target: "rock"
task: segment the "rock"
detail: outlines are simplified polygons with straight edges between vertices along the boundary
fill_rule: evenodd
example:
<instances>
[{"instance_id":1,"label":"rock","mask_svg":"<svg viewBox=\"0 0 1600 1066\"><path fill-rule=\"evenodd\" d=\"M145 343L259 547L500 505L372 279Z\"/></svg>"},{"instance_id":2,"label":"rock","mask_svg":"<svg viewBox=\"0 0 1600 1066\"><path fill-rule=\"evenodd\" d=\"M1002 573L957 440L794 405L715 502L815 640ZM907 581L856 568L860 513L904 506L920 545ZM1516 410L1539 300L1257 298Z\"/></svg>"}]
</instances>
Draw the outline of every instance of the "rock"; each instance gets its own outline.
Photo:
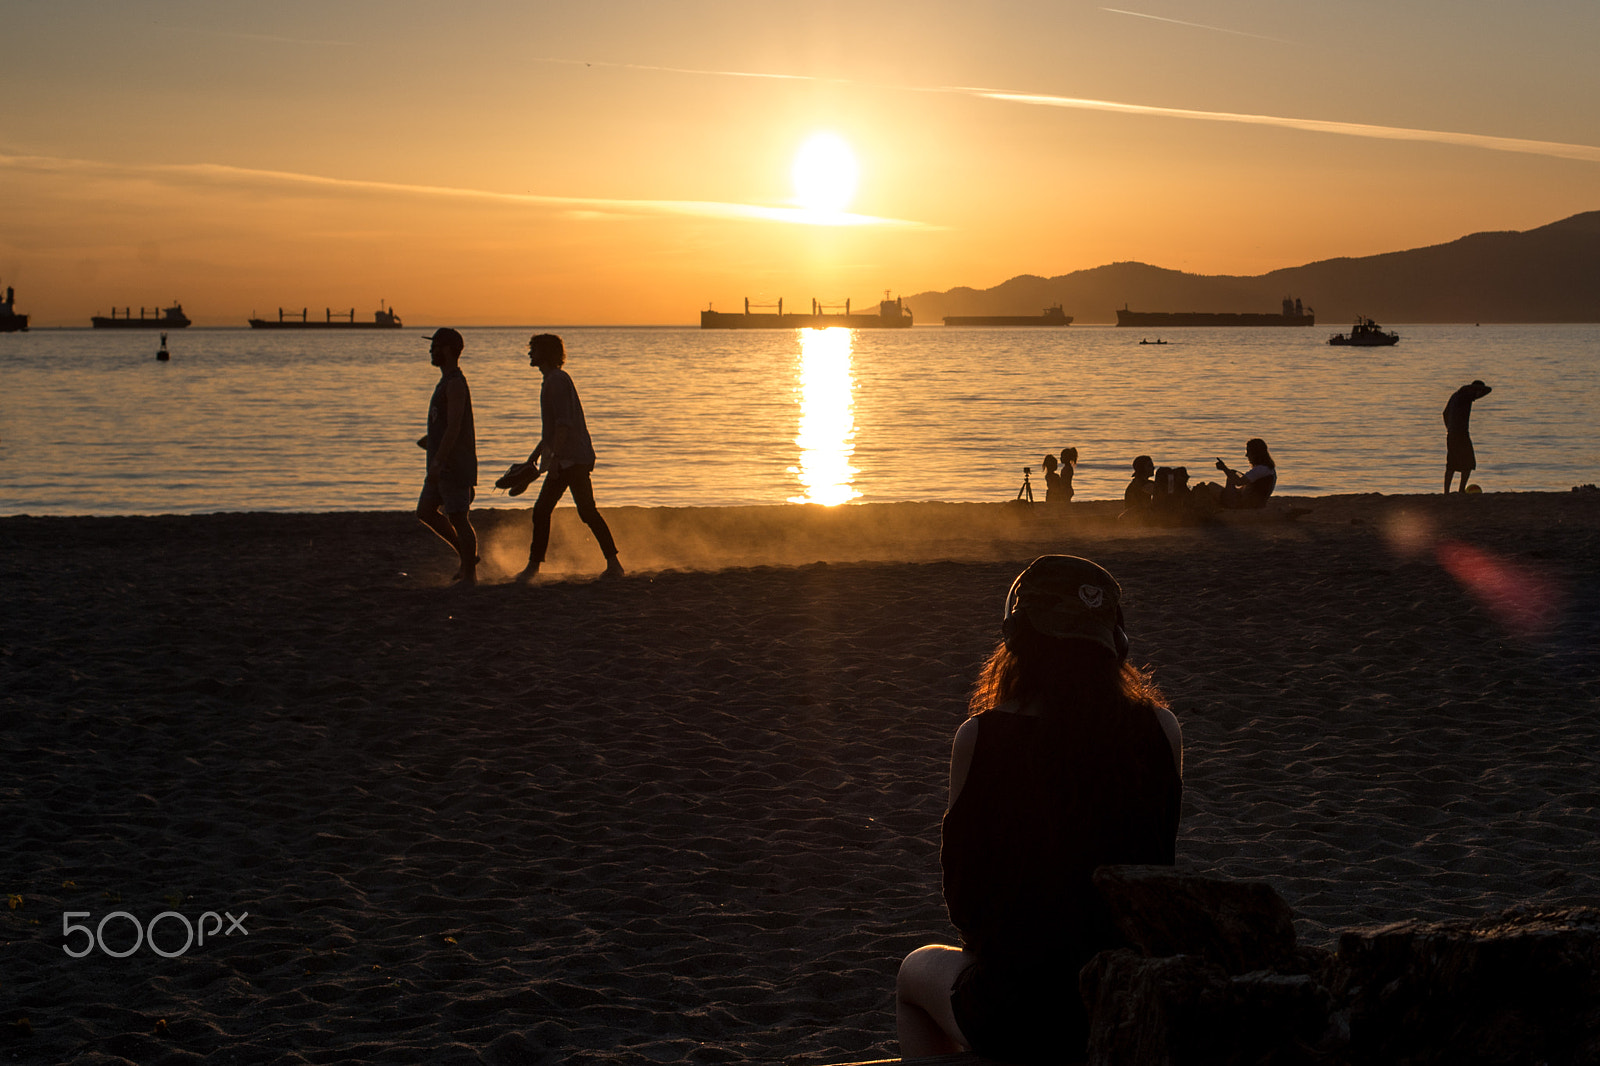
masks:
<instances>
[{"instance_id":1,"label":"rock","mask_svg":"<svg viewBox=\"0 0 1600 1066\"><path fill-rule=\"evenodd\" d=\"M1092 1066L1305 1066L1337 1062L1344 1040L1343 1030L1333 1023L1329 992L1311 975L1285 975L1264 971L1230 976L1222 966L1195 955L1147 958L1128 950L1099 953L1080 974L1080 988L1091 1017L1087 1061Z\"/></svg>"},{"instance_id":2,"label":"rock","mask_svg":"<svg viewBox=\"0 0 1600 1066\"><path fill-rule=\"evenodd\" d=\"M1094 884L1108 904L1119 931L1143 954L1153 956L1200 955L1232 976L1272 968L1286 973L1303 972L1310 962L1296 951L1292 910L1271 885L1263 881L1231 881L1185 873L1167 866L1102 866L1094 872Z\"/></svg>"},{"instance_id":3,"label":"rock","mask_svg":"<svg viewBox=\"0 0 1600 1066\"><path fill-rule=\"evenodd\" d=\"M1408 1066L1548 1063L1553 1066L1600 1063L1600 909L1586 907L1547 911L1517 908L1489 918L1432 923L1415 921L1342 931L1335 963L1336 995L1347 1005L1352 1059L1361 1062L1406 1062Z\"/></svg>"}]
</instances>

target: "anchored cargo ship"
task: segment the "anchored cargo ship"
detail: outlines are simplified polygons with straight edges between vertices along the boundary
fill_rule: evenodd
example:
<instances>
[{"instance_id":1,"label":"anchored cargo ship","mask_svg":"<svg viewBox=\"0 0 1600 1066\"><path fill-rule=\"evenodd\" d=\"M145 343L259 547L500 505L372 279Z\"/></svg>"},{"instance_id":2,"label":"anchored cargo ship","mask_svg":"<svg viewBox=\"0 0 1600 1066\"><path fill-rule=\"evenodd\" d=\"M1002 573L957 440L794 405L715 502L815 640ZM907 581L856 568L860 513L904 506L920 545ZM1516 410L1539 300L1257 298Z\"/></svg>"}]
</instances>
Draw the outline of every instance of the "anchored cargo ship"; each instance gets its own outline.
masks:
<instances>
[{"instance_id":1,"label":"anchored cargo ship","mask_svg":"<svg viewBox=\"0 0 1600 1066\"><path fill-rule=\"evenodd\" d=\"M28 330L28 316L24 314L16 314L14 310L14 291L9 285L5 290L3 302L0 302L0 332L19 332Z\"/></svg>"},{"instance_id":2,"label":"anchored cargo ship","mask_svg":"<svg viewBox=\"0 0 1600 1066\"><path fill-rule=\"evenodd\" d=\"M256 329L395 329L402 328L403 324L398 314L391 309L385 309L380 306L372 321L357 321L353 308L345 312L334 313L326 307L324 321L310 320L306 308L297 314L279 307L277 320L269 320L253 317L248 320L250 327Z\"/></svg>"},{"instance_id":3,"label":"anchored cargo ship","mask_svg":"<svg viewBox=\"0 0 1600 1066\"><path fill-rule=\"evenodd\" d=\"M1302 307L1301 300L1285 298L1282 304L1282 314L1185 312L1181 313L1159 312L1133 312L1125 308L1117 311L1118 325L1163 328L1186 326L1219 327L1254 326L1276 326L1309 327L1315 324L1314 310L1308 307Z\"/></svg>"},{"instance_id":4,"label":"anchored cargo ship","mask_svg":"<svg viewBox=\"0 0 1600 1066\"><path fill-rule=\"evenodd\" d=\"M91 320L93 328L135 328L158 329L181 329L191 325L191 320L184 314L180 303L164 309L153 308L147 309L141 306L138 318L132 317L131 308L124 308L120 316L114 306L110 316L92 316Z\"/></svg>"},{"instance_id":5,"label":"anchored cargo ship","mask_svg":"<svg viewBox=\"0 0 1600 1066\"><path fill-rule=\"evenodd\" d=\"M913 313L904 307L901 298L880 300L877 313L856 314L851 312L848 300L841 309L832 311L813 298L810 313L784 313L782 299L775 303L773 312L751 311L750 300L745 298L743 314L705 310L700 313L702 329L766 329L825 328L840 327L856 329L875 328L909 328L913 323Z\"/></svg>"},{"instance_id":6,"label":"anchored cargo ship","mask_svg":"<svg viewBox=\"0 0 1600 1066\"><path fill-rule=\"evenodd\" d=\"M1064 314L1060 304L1044 309L1038 316L944 316L943 321L945 326L1068 326L1074 321L1073 317Z\"/></svg>"}]
</instances>

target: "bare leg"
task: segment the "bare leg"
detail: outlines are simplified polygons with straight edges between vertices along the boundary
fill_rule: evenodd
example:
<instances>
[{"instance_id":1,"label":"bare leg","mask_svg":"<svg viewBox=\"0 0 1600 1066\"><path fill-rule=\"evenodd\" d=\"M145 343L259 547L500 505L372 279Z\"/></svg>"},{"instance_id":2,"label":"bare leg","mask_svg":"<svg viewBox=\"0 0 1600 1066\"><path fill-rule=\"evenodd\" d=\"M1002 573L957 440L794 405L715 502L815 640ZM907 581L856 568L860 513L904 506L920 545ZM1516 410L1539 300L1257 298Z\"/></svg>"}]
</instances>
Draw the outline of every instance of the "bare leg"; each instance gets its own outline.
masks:
<instances>
[{"instance_id":1,"label":"bare leg","mask_svg":"<svg viewBox=\"0 0 1600 1066\"><path fill-rule=\"evenodd\" d=\"M460 549L455 528L451 520L436 508L425 510L419 507L416 513L418 520L448 544L460 555Z\"/></svg>"},{"instance_id":2,"label":"bare leg","mask_svg":"<svg viewBox=\"0 0 1600 1066\"><path fill-rule=\"evenodd\" d=\"M1464 469L1461 473L1458 491L1464 494L1467 490L1467 485L1471 471Z\"/></svg>"},{"instance_id":3,"label":"bare leg","mask_svg":"<svg viewBox=\"0 0 1600 1066\"><path fill-rule=\"evenodd\" d=\"M1444 493L1448 495L1451 489L1451 484L1454 472L1453 468L1447 467L1444 479Z\"/></svg>"},{"instance_id":4,"label":"bare leg","mask_svg":"<svg viewBox=\"0 0 1600 1066\"><path fill-rule=\"evenodd\" d=\"M958 1053L968 1049L956 1021L950 1002L950 994L958 976L974 959L957 948L943 945L930 945L915 950L903 960L897 977L896 1000L897 1029L902 1057L906 1059Z\"/></svg>"},{"instance_id":5,"label":"bare leg","mask_svg":"<svg viewBox=\"0 0 1600 1066\"><path fill-rule=\"evenodd\" d=\"M454 531L455 537L454 543L460 560L460 566L456 579L462 586L475 586L475 567L479 560L477 553L477 538L475 530L470 521L469 512L464 511L445 516Z\"/></svg>"}]
</instances>

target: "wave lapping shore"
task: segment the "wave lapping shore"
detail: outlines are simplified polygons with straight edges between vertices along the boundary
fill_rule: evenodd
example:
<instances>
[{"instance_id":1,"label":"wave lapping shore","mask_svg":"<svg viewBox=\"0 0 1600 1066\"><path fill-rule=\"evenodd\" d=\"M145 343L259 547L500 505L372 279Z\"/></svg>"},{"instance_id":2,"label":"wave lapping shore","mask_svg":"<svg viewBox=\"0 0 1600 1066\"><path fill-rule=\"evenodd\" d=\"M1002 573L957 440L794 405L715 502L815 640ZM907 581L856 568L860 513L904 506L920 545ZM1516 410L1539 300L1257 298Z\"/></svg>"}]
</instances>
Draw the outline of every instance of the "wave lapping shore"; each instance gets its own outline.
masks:
<instances>
[{"instance_id":1,"label":"wave lapping shore","mask_svg":"<svg viewBox=\"0 0 1600 1066\"><path fill-rule=\"evenodd\" d=\"M1128 529L1097 503L1048 518L999 504L608 510L630 577L596 582L603 560L569 507L559 511L547 583L510 585L528 544L526 511L479 511L488 583L469 595L446 592L450 555L408 515L371 513L0 519L0 675L7 734L0 1054L24 1061L607 1063L861 1060L895 1055L891 986L904 952L952 936L939 895L938 844L949 742L979 664L996 643L1002 594L1021 564L1045 551L1087 554L1122 580L1135 660L1152 664L1186 730L1185 800L1179 860L1202 873L1269 880L1295 909L1301 940L1325 945L1342 925L1481 914L1510 906L1592 902L1600 886L1595 754L1600 748L1600 493L1318 497L1299 521L1256 517L1193 529ZM170 958L133 943L132 925L167 913L248 916ZM93 926L120 910L83 958L62 920ZM151 934L165 952L182 946L183 926L170 917Z\"/></svg>"}]
</instances>

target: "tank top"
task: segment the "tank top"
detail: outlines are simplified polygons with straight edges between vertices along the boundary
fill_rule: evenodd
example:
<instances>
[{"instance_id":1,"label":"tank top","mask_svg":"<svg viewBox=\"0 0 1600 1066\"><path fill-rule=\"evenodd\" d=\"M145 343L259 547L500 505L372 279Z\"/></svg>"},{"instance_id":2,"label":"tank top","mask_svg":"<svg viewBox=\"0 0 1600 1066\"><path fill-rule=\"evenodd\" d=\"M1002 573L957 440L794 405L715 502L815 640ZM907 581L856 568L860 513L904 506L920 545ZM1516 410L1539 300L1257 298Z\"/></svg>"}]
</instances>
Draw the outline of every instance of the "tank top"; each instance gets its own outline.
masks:
<instances>
[{"instance_id":1,"label":"tank top","mask_svg":"<svg viewBox=\"0 0 1600 1066\"><path fill-rule=\"evenodd\" d=\"M429 408L426 456L430 466L448 426L448 387L451 381L459 379L466 394L463 413L463 424L453 447L443 479L453 484L477 485L477 459L475 447L475 430L470 393L463 372L457 366L452 372L443 374L433 393Z\"/></svg>"},{"instance_id":2,"label":"tank top","mask_svg":"<svg viewBox=\"0 0 1600 1066\"><path fill-rule=\"evenodd\" d=\"M1012 982L1058 982L1064 973L1075 988L1077 969L1098 951L1124 944L1090 878L1100 864L1173 864L1182 785L1164 732L1149 707L1132 710L1141 717L1132 750L1101 753L1094 757L1095 781L1126 782L1132 772L1148 784L1142 793L1118 798L1102 795L1074 800L1064 786L1065 761L1035 757L1046 734L1044 718L997 711L983 713L969 771L957 800L944 817L941 855L944 894L951 919L961 934L964 947L997 976Z\"/></svg>"}]
</instances>

